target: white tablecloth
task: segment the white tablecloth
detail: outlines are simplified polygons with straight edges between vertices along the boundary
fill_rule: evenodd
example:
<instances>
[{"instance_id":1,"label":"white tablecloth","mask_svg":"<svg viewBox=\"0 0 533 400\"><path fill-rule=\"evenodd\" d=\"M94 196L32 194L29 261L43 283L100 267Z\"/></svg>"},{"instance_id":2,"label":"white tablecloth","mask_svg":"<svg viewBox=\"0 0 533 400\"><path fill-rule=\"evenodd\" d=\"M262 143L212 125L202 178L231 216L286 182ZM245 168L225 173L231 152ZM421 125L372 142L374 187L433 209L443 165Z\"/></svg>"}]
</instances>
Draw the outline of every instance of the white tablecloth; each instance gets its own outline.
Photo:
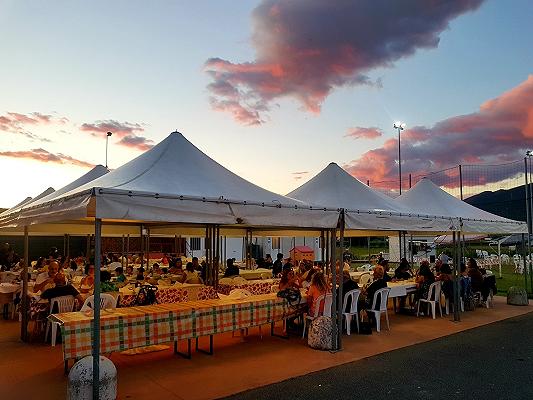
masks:
<instances>
[{"instance_id":1,"label":"white tablecloth","mask_svg":"<svg viewBox=\"0 0 533 400\"><path fill-rule=\"evenodd\" d=\"M416 283L413 281L401 281L399 282L388 282L387 286L391 289L389 296L391 298L405 296L410 293L416 290Z\"/></svg>"}]
</instances>

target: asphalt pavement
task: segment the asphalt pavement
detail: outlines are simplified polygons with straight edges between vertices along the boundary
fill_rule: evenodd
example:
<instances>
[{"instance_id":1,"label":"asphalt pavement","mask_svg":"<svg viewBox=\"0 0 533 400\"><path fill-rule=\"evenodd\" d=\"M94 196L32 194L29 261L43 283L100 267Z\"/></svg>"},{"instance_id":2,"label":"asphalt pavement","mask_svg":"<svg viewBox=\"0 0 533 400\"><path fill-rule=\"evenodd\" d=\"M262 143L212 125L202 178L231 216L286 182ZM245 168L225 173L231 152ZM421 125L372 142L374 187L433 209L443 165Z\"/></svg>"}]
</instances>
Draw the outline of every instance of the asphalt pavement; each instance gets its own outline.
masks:
<instances>
[{"instance_id":1,"label":"asphalt pavement","mask_svg":"<svg viewBox=\"0 0 533 400\"><path fill-rule=\"evenodd\" d=\"M278 399L332 399L336 400L347 399L470 399L533 399L533 312L522 316L506 320L424 343L386 353L351 363L237 394L227 399ZM286 363L296 363L299 361L287 359ZM272 369L277 366L264 366Z\"/></svg>"}]
</instances>

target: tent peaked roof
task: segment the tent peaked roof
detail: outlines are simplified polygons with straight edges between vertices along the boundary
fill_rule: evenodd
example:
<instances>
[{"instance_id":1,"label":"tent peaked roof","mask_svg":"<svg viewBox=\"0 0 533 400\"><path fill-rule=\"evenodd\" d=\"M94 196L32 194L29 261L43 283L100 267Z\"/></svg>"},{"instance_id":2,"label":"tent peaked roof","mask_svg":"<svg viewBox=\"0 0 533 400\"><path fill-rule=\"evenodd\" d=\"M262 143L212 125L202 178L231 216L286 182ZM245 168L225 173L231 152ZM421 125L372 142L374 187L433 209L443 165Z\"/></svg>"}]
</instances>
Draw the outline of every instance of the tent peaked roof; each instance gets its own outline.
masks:
<instances>
[{"instance_id":1,"label":"tent peaked roof","mask_svg":"<svg viewBox=\"0 0 533 400\"><path fill-rule=\"evenodd\" d=\"M63 187L54 192L47 195L31 203L33 207L33 205L41 204L59 197L96 179L108 173L109 171L107 168L101 165L97 165L85 174Z\"/></svg>"},{"instance_id":2,"label":"tent peaked roof","mask_svg":"<svg viewBox=\"0 0 533 400\"><path fill-rule=\"evenodd\" d=\"M251 183L235 174L219 164L202 152L190 142L180 132L173 132L168 137L152 148L131 161L101 177L72 191L68 195L94 188L100 188L122 190L136 192L152 193L214 199L226 199L243 201L288 204L301 204L301 202L276 194Z\"/></svg>"},{"instance_id":3,"label":"tent peaked roof","mask_svg":"<svg viewBox=\"0 0 533 400\"><path fill-rule=\"evenodd\" d=\"M51 194L55 192L55 188L49 187L48 188L33 198L32 197L28 197L23 201L21 202L9 209L0 214L0 216L6 216L15 212L19 211L23 208L27 206L31 206L35 204L41 199L46 197Z\"/></svg>"},{"instance_id":4,"label":"tent peaked roof","mask_svg":"<svg viewBox=\"0 0 533 400\"><path fill-rule=\"evenodd\" d=\"M394 200L397 202L420 212L436 215L484 220L501 221L510 221L507 219L490 213L473 206L451 195L436 185L429 179L423 178L413 187Z\"/></svg>"},{"instance_id":5,"label":"tent peaked roof","mask_svg":"<svg viewBox=\"0 0 533 400\"><path fill-rule=\"evenodd\" d=\"M387 196L374 190L357 179L348 173L333 161L324 169L310 180L288 194L287 196L312 204L349 209L380 211L407 212L403 207Z\"/></svg>"},{"instance_id":6,"label":"tent peaked roof","mask_svg":"<svg viewBox=\"0 0 533 400\"><path fill-rule=\"evenodd\" d=\"M465 231L473 232L496 233L523 233L526 226L523 222L515 221L487 212L471 205L451 195L436 185L429 179L423 178L412 188L394 200L395 201L418 212L447 217L460 218L464 219L463 226Z\"/></svg>"}]
</instances>

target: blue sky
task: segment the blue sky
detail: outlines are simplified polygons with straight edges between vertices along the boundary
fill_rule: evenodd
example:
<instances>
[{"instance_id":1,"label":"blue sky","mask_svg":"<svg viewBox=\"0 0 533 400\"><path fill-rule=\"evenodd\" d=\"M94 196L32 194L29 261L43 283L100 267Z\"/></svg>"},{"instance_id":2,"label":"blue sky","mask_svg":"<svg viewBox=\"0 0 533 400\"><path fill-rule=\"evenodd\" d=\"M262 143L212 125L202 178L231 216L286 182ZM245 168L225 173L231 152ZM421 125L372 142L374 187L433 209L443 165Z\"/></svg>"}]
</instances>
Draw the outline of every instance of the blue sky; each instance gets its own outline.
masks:
<instances>
[{"instance_id":1,"label":"blue sky","mask_svg":"<svg viewBox=\"0 0 533 400\"><path fill-rule=\"evenodd\" d=\"M108 120L142 124L142 136L157 142L176 129L218 162L255 183L279 193L287 193L333 161L344 164L356 159L368 150L379 147L395 133L391 128L394 119L404 120L410 126L430 126L443 119L477 111L481 104L524 82L532 72L533 2L521 0L511 2L487 1L478 9L451 20L449 29L441 33L438 49L421 49L386 68L380 67L367 72L372 79L381 79L383 88L360 86L337 88L326 98L318 115L304 111L299 103L291 97L280 98L269 114L267 122L259 126L244 126L233 120L229 114L212 110L208 101L210 77L203 71L205 61L213 56L240 63L254 60L256 51L250 39L253 30L251 12L260 2L246 1L147 2L143 1L41 2L0 0L0 43L4 53L0 67L0 116L10 112L25 114L35 112L68 118L69 122L61 126L51 124L32 126L31 133L48 138L52 142L39 142L11 132L1 132L0 152L29 150L42 147L50 152L66 154L93 164L104 162L105 137L96 138L80 131L80 124ZM29 195L34 195L49 186L60 187L86 172L88 168L12 157L0 157L0 168L10 171L15 180L9 192L0 195L0 206L8 207ZM111 141L109 166L115 168L139 154L139 150L116 145ZM385 133L380 138L355 140L343 137L348 129L355 126L380 128ZM309 171L303 180L295 180L292 172Z\"/></svg>"}]
</instances>

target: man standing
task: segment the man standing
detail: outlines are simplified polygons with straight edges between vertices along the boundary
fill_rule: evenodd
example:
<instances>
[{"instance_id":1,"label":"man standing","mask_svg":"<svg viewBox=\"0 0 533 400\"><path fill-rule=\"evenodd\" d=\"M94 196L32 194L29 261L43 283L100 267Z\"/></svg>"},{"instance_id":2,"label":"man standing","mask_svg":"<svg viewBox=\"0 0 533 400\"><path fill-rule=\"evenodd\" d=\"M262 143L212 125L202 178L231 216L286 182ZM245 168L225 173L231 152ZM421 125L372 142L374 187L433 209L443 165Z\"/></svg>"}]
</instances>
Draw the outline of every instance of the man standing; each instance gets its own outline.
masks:
<instances>
[{"instance_id":1,"label":"man standing","mask_svg":"<svg viewBox=\"0 0 533 400\"><path fill-rule=\"evenodd\" d=\"M277 258L273 265L273 276L275 277L282 272L283 266L283 255L282 253L278 253L277 256Z\"/></svg>"}]
</instances>

